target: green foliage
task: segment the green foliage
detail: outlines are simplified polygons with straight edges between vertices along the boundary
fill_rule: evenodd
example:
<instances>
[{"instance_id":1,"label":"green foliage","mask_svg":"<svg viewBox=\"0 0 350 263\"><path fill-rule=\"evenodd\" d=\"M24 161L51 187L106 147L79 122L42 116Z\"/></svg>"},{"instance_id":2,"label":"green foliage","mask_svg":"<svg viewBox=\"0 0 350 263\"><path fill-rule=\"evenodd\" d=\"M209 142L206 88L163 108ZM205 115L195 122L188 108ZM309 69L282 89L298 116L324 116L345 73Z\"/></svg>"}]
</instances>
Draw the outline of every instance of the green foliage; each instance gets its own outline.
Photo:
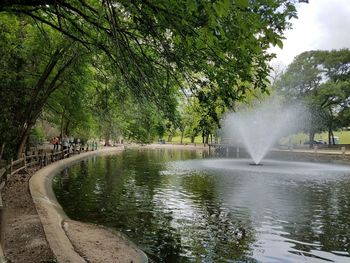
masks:
<instances>
[{"instance_id":1,"label":"green foliage","mask_svg":"<svg viewBox=\"0 0 350 263\"><path fill-rule=\"evenodd\" d=\"M1 111L0 138L1 144L6 144L5 153L6 157L17 155L19 156L29 135L31 129L35 124L50 94L70 80L74 72L72 69L78 62L78 57L81 53L75 43L63 38L61 34L53 30L49 27L40 27L30 22L27 17L16 17L0 13L0 39L1 43L0 54L0 62L4 69L0 72L1 86L0 92L1 104L4 110Z\"/></svg>"},{"instance_id":2,"label":"green foliage","mask_svg":"<svg viewBox=\"0 0 350 263\"><path fill-rule=\"evenodd\" d=\"M30 135L30 137L35 144L38 144L44 142L46 138L45 135L45 134L42 128L38 126L36 126L31 130Z\"/></svg>"},{"instance_id":3,"label":"green foliage","mask_svg":"<svg viewBox=\"0 0 350 263\"><path fill-rule=\"evenodd\" d=\"M255 1L241 0L237 1L219 0L214 3L203 1L129 1L121 0L117 1L109 0L101 2L95 0L58 2L54 4L48 0L37 4L36 8L31 8L20 2L13 4L6 2L0 5L0 10L14 11L25 14L59 31L88 48L96 48L104 52L113 63L115 72L122 77L127 87L137 96L144 96L165 106L164 100L169 92L169 86L164 84L164 76L178 83L179 75L192 83L193 73L199 72L211 81L219 84L218 96L222 97L229 106L232 101L243 98L247 88L238 86L238 81L247 81L253 83L253 87L263 89L267 86L265 80L269 69L267 63L271 56L266 52L270 45L281 45L283 31L291 25L286 20L296 16L296 12L293 0L261 0Z\"/></svg>"},{"instance_id":4,"label":"green foliage","mask_svg":"<svg viewBox=\"0 0 350 263\"><path fill-rule=\"evenodd\" d=\"M330 139L335 129L348 126L345 121L350 101L350 52L347 48L342 50L324 51L310 51L299 54L288 67L286 71L276 83L280 93L284 95L289 100L302 101L309 109L310 115L310 122L309 133L312 138L315 133L328 130Z\"/></svg>"},{"instance_id":5,"label":"green foliage","mask_svg":"<svg viewBox=\"0 0 350 263\"><path fill-rule=\"evenodd\" d=\"M197 135L201 134L205 143L208 143L209 137L210 135L214 134L219 127L220 120L227 108L224 101L219 97L218 97L216 92L210 92L219 88L215 85L203 81L198 84L201 85L201 89L199 89L197 96L189 98L188 103L185 107L182 120L186 136L192 137L192 142Z\"/></svg>"},{"instance_id":6,"label":"green foliage","mask_svg":"<svg viewBox=\"0 0 350 263\"><path fill-rule=\"evenodd\" d=\"M195 96L198 107L195 111L199 118L199 124L192 130L207 137L216 128L224 108L231 108L237 100L242 100L254 89L266 90L266 77L269 71L267 62L273 57L266 52L270 45L280 45L284 30L290 26L288 20L297 14L292 0L261 0L255 1L239 0L235 1L219 0L213 3L206 1L138 1L119 0L55 1L45 0L28 2L22 1L1 1L0 6L0 62L5 68L0 74L1 86L2 123L0 129L0 144L7 144L8 155L19 154L31 128L43 109L51 114L51 119L67 133L112 136L123 134L140 141L150 141L155 135L163 136L165 132L173 134L176 129L184 130L183 122L177 112L180 89Z\"/></svg>"}]
</instances>

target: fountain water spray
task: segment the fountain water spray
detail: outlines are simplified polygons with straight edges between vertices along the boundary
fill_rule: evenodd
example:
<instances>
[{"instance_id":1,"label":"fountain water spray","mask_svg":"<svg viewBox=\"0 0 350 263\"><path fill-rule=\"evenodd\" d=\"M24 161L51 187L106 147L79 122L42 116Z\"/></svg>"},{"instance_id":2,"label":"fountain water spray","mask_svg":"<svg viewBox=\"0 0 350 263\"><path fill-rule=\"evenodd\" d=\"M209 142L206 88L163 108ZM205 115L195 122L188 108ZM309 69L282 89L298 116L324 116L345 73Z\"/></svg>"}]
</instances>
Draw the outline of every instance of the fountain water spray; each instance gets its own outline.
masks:
<instances>
[{"instance_id":1,"label":"fountain water spray","mask_svg":"<svg viewBox=\"0 0 350 263\"><path fill-rule=\"evenodd\" d=\"M269 150L280 138L296 131L304 122L305 108L300 105L288 106L282 107L275 99L271 99L262 103L257 104L252 108L242 110L238 112L229 114L226 118L223 125L225 137L229 137L239 144L243 144L253 160L254 164L259 164Z\"/></svg>"}]
</instances>

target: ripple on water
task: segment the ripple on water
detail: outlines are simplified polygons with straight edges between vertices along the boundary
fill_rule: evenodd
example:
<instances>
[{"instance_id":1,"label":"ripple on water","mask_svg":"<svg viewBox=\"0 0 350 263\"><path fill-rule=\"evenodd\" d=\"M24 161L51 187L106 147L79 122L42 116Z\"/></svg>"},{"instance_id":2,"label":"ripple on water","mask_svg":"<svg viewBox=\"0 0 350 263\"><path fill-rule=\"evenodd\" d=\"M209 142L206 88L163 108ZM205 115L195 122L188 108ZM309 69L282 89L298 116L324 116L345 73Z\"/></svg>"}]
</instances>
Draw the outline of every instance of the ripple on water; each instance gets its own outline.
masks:
<instances>
[{"instance_id":1,"label":"ripple on water","mask_svg":"<svg viewBox=\"0 0 350 263\"><path fill-rule=\"evenodd\" d=\"M127 151L127 163L123 163L124 159L117 157L112 161L105 157L96 159L70 169L69 181L56 178L54 186L57 197L70 217L107 225L123 231L145 250L151 258L158 262L189 262L199 260L203 262L247 262L251 261L272 262L350 262L349 250L350 208L350 167L337 165L282 162L267 160L262 167L249 166L250 160L236 160L222 159L173 161L167 164L163 154L158 158L156 153L149 153ZM80 175L79 169L84 169L84 176ZM171 160L176 159L173 152Z\"/></svg>"}]
</instances>

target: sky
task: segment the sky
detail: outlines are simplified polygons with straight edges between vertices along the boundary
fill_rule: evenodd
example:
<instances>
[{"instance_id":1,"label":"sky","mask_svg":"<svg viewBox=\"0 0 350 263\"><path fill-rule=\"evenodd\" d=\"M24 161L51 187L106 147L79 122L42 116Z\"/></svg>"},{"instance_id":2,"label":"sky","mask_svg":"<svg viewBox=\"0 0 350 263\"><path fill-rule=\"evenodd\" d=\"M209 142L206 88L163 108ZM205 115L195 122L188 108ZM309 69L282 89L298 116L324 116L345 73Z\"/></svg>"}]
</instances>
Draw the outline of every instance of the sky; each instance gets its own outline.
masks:
<instances>
[{"instance_id":1,"label":"sky","mask_svg":"<svg viewBox=\"0 0 350 263\"><path fill-rule=\"evenodd\" d=\"M295 56L305 51L314 50L328 50L346 48L350 48L350 0L309 0L309 4L301 3L297 5L298 19L292 19L293 28L285 32L284 46L282 50L277 47L272 48L271 51L277 54L277 58L272 61L272 66L281 65L286 66L292 62Z\"/></svg>"}]
</instances>

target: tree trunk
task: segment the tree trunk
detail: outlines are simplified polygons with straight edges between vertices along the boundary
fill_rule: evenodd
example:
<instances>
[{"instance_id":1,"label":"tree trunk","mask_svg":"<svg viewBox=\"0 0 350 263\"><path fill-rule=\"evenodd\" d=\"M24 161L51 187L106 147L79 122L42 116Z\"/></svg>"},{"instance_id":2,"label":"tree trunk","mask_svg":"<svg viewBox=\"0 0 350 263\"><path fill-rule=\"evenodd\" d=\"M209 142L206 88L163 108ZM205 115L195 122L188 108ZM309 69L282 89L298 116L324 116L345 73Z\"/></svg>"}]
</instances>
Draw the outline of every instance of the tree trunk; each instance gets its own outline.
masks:
<instances>
[{"instance_id":1,"label":"tree trunk","mask_svg":"<svg viewBox=\"0 0 350 263\"><path fill-rule=\"evenodd\" d=\"M333 131L331 131L331 133L332 145L335 145L335 141Z\"/></svg>"},{"instance_id":2,"label":"tree trunk","mask_svg":"<svg viewBox=\"0 0 350 263\"><path fill-rule=\"evenodd\" d=\"M315 132L310 132L309 135L309 148L313 148Z\"/></svg>"},{"instance_id":3,"label":"tree trunk","mask_svg":"<svg viewBox=\"0 0 350 263\"><path fill-rule=\"evenodd\" d=\"M63 133L64 129L64 111L63 111L61 119L61 125L60 129L61 127L60 131L61 135L60 133L60 138L61 138L60 142L62 142L62 139L64 135Z\"/></svg>"},{"instance_id":4,"label":"tree trunk","mask_svg":"<svg viewBox=\"0 0 350 263\"><path fill-rule=\"evenodd\" d=\"M209 142L209 134L206 134L205 137L205 144L208 144Z\"/></svg>"},{"instance_id":5,"label":"tree trunk","mask_svg":"<svg viewBox=\"0 0 350 263\"><path fill-rule=\"evenodd\" d=\"M195 139L195 136L191 135L190 137L191 141L191 143L194 143Z\"/></svg>"},{"instance_id":6,"label":"tree trunk","mask_svg":"<svg viewBox=\"0 0 350 263\"><path fill-rule=\"evenodd\" d=\"M5 142L3 143L2 144L0 154L0 160L1 160L3 155L6 144Z\"/></svg>"},{"instance_id":7,"label":"tree trunk","mask_svg":"<svg viewBox=\"0 0 350 263\"><path fill-rule=\"evenodd\" d=\"M71 135L69 132L69 128L70 122L71 121L67 120L64 126L64 134L68 136L72 136Z\"/></svg>"},{"instance_id":8,"label":"tree trunk","mask_svg":"<svg viewBox=\"0 0 350 263\"><path fill-rule=\"evenodd\" d=\"M181 133L180 144L183 144L184 130L182 130Z\"/></svg>"},{"instance_id":9,"label":"tree trunk","mask_svg":"<svg viewBox=\"0 0 350 263\"><path fill-rule=\"evenodd\" d=\"M330 123L328 127L328 147L332 147L330 146L335 144L334 139L334 137L332 129L332 123Z\"/></svg>"},{"instance_id":10,"label":"tree trunk","mask_svg":"<svg viewBox=\"0 0 350 263\"><path fill-rule=\"evenodd\" d=\"M108 132L105 133L105 139L104 137L105 141L105 146L110 146L110 142L109 144L110 138L110 133Z\"/></svg>"},{"instance_id":11,"label":"tree trunk","mask_svg":"<svg viewBox=\"0 0 350 263\"><path fill-rule=\"evenodd\" d=\"M16 153L17 159L20 159L24 150L29 134L29 132L33 126L34 125L28 125L28 126L23 132L21 138L20 136L19 144L17 148L17 155Z\"/></svg>"}]
</instances>

